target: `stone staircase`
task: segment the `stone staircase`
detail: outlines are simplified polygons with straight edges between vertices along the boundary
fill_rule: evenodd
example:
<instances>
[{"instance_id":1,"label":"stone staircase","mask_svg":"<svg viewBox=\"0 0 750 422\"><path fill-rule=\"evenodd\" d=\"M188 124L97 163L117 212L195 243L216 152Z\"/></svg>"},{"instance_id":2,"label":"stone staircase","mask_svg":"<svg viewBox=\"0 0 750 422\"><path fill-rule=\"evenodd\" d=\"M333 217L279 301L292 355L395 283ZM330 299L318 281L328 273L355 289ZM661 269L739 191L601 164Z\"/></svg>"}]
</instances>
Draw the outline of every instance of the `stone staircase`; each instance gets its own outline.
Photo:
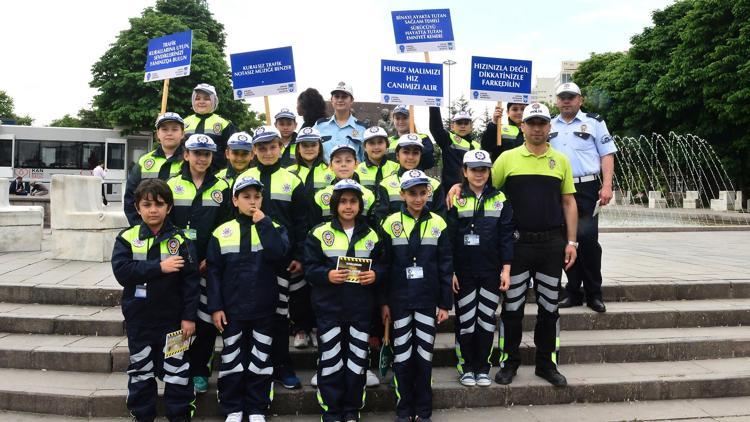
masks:
<instances>
[{"instance_id":1,"label":"stone staircase","mask_svg":"<svg viewBox=\"0 0 750 422\"><path fill-rule=\"evenodd\" d=\"M578 402L589 403L750 396L750 284L750 280L608 282L605 290L608 312L599 315L584 307L561 310L561 371L570 380L567 388L554 388L533 374L533 366L522 366L512 385L466 388L457 383L453 345L453 317L439 327L434 356L434 405L436 409L555 404ZM0 408L10 411L86 417L127 417L125 405L127 378L123 372L127 365L128 355L121 312L118 304L119 290L113 286L69 287L53 284L15 284L9 279L0 282ZM309 384L315 361L315 349L292 350L292 356L305 387L294 392L277 387L272 409L275 414L315 414L319 412L314 390ZM394 393L385 383L368 391L365 411L387 412L394 407ZM213 379L212 390L197 399L197 416L216 416L218 412ZM526 332L522 344L523 362L533 363L533 336ZM526 308L525 330L531 331L537 306L528 304Z\"/></svg>"}]
</instances>

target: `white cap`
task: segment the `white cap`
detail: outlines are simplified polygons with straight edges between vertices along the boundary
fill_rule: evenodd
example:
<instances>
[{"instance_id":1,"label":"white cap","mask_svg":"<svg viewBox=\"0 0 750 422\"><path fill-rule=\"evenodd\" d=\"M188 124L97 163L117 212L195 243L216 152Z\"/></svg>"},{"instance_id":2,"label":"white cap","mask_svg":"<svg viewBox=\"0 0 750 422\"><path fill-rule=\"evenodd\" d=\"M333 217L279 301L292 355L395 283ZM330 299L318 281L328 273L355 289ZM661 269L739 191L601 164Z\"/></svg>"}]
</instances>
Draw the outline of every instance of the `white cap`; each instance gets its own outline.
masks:
<instances>
[{"instance_id":1,"label":"white cap","mask_svg":"<svg viewBox=\"0 0 750 422\"><path fill-rule=\"evenodd\" d=\"M156 129L163 123L169 121L173 121L178 123L184 127L184 121L181 116L177 113L171 112L165 112L157 117L155 125Z\"/></svg>"},{"instance_id":2,"label":"white cap","mask_svg":"<svg viewBox=\"0 0 750 422\"><path fill-rule=\"evenodd\" d=\"M466 111L464 110L460 110L455 113L451 119L452 122L455 122L459 120L472 120L472 119L471 115Z\"/></svg>"},{"instance_id":3,"label":"white cap","mask_svg":"<svg viewBox=\"0 0 750 422\"><path fill-rule=\"evenodd\" d=\"M392 110L393 115L401 114L404 115L409 116L410 114L409 109L407 106L403 105L398 105Z\"/></svg>"},{"instance_id":4,"label":"white cap","mask_svg":"<svg viewBox=\"0 0 750 422\"><path fill-rule=\"evenodd\" d=\"M245 132L234 132L229 138L227 142L227 148L231 150L252 150L252 137Z\"/></svg>"},{"instance_id":5,"label":"white cap","mask_svg":"<svg viewBox=\"0 0 750 422\"><path fill-rule=\"evenodd\" d=\"M252 177L243 177L237 180L236 179L233 189L233 195L237 195L241 191L246 188L251 186L255 186L259 191L263 190L264 186L262 182Z\"/></svg>"},{"instance_id":6,"label":"white cap","mask_svg":"<svg viewBox=\"0 0 750 422\"><path fill-rule=\"evenodd\" d=\"M342 81L338 83L336 87L331 90L331 95L332 95L336 92L343 92L353 97L353 90L351 86L345 82L343 81Z\"/></svg>"},{"instance_id":7,"label":"white cap","mask_svg":"<svg viewBox=\"0 0 750 422\"><path fill-rule=\"evenodd\" d=\"M185 148L190 151L201 150L206 150L210 151L215 152L217 151L217 147L213 140L209 136L202 134L194 134L189 137L185 143Z\"/></svg>"},{"instance_id":8,"label":"white cap","mask_svg":"<svg viewBox=\"0 0 750 422\"><path fill-rule=\"evenodd\" d=\"M321 135L319 131L313 127L305 127L300 130L298 134L295 142L306 142L321 141Z\"/></svg>"},{"instance_id":9,"label":"white cap","mask_svg":"<svg viewBox=\"0 0 750 422\"><path fill-rule=\"evenodd\" d=\"M530 119L538 117L543 119L547 121L551 120L550 112L547 106L543 104L535 102L526 106L523 112L522 117L522 121L525 122Z\"/></svg>"},{"instance_id":10,"label":"white cap","mask_svg":"<svg viewBox=\"0 0 750 422\"><path fill-rule=\"evenodd\" d=\"M560 94L567 93L577 95L581 95L581 91L578 85L572 82L568 82L570 83L566 83L559 85L556 91L556 95L559 96Z\"/></svg>"},{"instance_id":11,"label":"white cap","mask_svg":"<svg viewBox=\"0 0 750 422\"><path fill-rule=\"evenodd\" d=\"M281 138L281 135L275 127L266 125L259 127L255 130L252 142L254 146L257 143L263 143L270 142L277 138Z\"/></svg>"},{"instance_id":12,"label":"white cap","mask_svg":"<svg viewBox=\"0 0 750 422\"><path fill-rule=\"evenodd\" d=\"M378 137L388 138L387 132L382 128L378 126L369 127L365 132L363 136L363 142L366 142L370 139Z\"/></svg>"},{"instance_id":13,"label":"white cap","mask_svg":"<svg viewBox=\"0 0 750 422\"><path fill-rule=\"evenodd\" d=\"M359 183L352 179L342 179L335 184L332 191L355 190L361 193L362 191L362 187Z\"/></svg>"},{"instance_id":14,"label":"white cap","mask_svg":"<svg viewBox=\"0 0 750 422\"><path fill-rule=\"evenodd\" d=\"M277 121L284 118L294 120L296 119L296 115L292 111L287 108L282 108L274 117L274 121Z\"/></svg>"},{"instance_id":15,"label":"white cap","mask_svg":"<svg viewBox=\"0 0 750 422\"><path fill-rule=\"evenodd\" d=\"M421 150L424 146L421 139L419 135L413 133L405 134L400 136L396 146L396 150L404 147L411 146L418 146Z\"/></svg>"},{"instance_id":16,"label":"white cap","mask_svg":"<svg viewBox=\"0 0 750 422\"><path fill-rule=\"evenodd\" d=\"M430 181L427 175L423 171L414 169L405 172L401 177L401 181L400 188L404 190L408 189L413 186L425 184L429 186L430 185Z\"/></svg>"},{"instance_id":17,"label":"white cap","mask_svg":"<svg viewBox=\"0 0 750 422\"><path fill-rule=\"evenodd\" d=\"M209 84L201 83L196 86L193 91L191 98L191 104L195 104L196 95L198 91L201 91L209 94L210 99L212 104L212 110L211 112L215 111L218 106L219 101L217 93L215 87Z\"/></svg>"},{"instance_id":18,"label":"white cap","mask_svg":"<svg viewBox=\"0 0 750 422\"><path fill-rule=\"evenodd\" d=\"M483 150L470 150L465 153L463 159L463 164L469 168L486 167L492 167L489 153Z\"/></svg>"},{"instance_id":19,"label":"white cap","mask_svg":"<svg viewBox=\"0 0 750 422\"><path fill-rule=\"evenodd\" d=\"M356 160L357 155L357 152L355 148L350 145L346 144L341 144L333 147L329 155L329 159L332 160L334 156L334 155L343 150L350 151L354 156Z\"/></svg>"}]
</instances>

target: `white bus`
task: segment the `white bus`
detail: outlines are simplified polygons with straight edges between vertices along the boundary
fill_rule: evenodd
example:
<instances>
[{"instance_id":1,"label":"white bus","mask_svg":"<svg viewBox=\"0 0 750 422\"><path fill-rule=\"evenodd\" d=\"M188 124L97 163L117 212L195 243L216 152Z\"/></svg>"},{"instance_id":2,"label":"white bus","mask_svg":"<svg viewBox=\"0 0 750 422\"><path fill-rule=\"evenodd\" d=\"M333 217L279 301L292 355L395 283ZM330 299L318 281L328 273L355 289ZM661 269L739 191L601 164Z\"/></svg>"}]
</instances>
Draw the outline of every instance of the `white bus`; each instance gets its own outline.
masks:
<instances>
[{"instance_id":1,"label":"white bus","mask_svg":"<svg viewBox=\"0 0 750 422\"><path fill-rule=\"evenodd\" d=\"M103 161L107 170L104 182L108 201L121 201L128 172L140 156L152 148L152 137L150 133L144 133L122 136L120 130L77 128L38 127L0 124L0 177L11 179L20 176L27 182L41 182L48 185L53 174L91 175L99 160Z\"/></svg>"}]
</instances>

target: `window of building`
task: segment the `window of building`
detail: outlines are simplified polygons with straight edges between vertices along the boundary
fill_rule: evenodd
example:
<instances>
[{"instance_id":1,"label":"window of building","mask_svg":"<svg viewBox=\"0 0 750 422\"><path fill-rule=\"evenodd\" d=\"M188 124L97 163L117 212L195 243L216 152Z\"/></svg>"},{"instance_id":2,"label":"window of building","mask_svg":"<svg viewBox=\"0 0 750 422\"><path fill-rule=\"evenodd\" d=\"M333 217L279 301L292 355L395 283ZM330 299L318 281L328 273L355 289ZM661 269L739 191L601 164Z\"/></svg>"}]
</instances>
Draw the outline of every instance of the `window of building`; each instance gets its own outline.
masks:
<instances>
[{"instance_id":1,"label":"window of building","mask_svg":"<svg viewBox=\"0 0 750 422\"><path fill-rule=\"evenodd\" d=\"M125 144L111 144L107 144L107 169L124 170L125 168Z\"/></svg>"},{"instance_id":2,"label":"window of building","mask_svg":"<svg viewBox=\"0 0 750 422\"><path fill-rule=\"evenodd\" d=\"M69 169L76 169L91 170L97 165L97 161L104 158L104 143L89 143L69 141L51 141L17 140L15 162L17 167L26 168Z\"/></svg>"},{"instance_id":3,"label":"window of building","mask_svg":"<svg viewBox=\"0 0 750 422\"><path fill-rule=\"evenodd\" d=\"M12 140L8 139L0 139L0 167L11 167L12 149Z\"/></svg>"}]
</instances>

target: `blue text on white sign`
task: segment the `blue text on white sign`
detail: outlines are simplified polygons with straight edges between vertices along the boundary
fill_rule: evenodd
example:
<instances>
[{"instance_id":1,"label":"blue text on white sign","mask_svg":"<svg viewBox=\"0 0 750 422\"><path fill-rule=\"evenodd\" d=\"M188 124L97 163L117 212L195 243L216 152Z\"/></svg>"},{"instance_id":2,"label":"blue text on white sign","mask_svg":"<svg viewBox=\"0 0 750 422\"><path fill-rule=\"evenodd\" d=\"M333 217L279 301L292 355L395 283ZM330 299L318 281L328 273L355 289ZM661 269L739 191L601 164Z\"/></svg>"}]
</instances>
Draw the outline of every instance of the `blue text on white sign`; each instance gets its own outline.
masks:
<instances>
[{"instance_id":1,"label":"blue text on white sign","mask_svg":"<svg viewBox=\"0 0 750 422\"><path fill-rule=\"evenodd\" d=\"M532 61L522 60L473 56L471 66L471 100L503 101L517 103L530 103Z\"/></svg>"},{"instance_id":2,"label":"blue text on white sign","mask_svg":"<svg viewBox=\"0 0 750 422\"><path fill-rule=\"evenodd\" d=\"M296 92L296 82L292 46L234 54L230 55L233 90L235 99L290 93Z\"/></svg>"},{"instance_id":3,"label":"blue text on white sign","mask_svg":"<svg viewBox=\"0 0 750 422\"><path fill-rule=\"evenodd\" d=\"M427 106L443 106L443 68L441 64L387 60L381 60L381 103L399 105L397 104Z\"/></svg>"},{"instance_id":4,"label":"blue text on white sign","mask_svg":"<svg viewBox=\"0 0 750 422\"><path fill-rule=\"evenodd\" d=\"M450 9L432 9L428 10L391 11L395 38L397 48L399 53L454 50L455 46L450 13Z\"/></svg>"}]
</instances>

